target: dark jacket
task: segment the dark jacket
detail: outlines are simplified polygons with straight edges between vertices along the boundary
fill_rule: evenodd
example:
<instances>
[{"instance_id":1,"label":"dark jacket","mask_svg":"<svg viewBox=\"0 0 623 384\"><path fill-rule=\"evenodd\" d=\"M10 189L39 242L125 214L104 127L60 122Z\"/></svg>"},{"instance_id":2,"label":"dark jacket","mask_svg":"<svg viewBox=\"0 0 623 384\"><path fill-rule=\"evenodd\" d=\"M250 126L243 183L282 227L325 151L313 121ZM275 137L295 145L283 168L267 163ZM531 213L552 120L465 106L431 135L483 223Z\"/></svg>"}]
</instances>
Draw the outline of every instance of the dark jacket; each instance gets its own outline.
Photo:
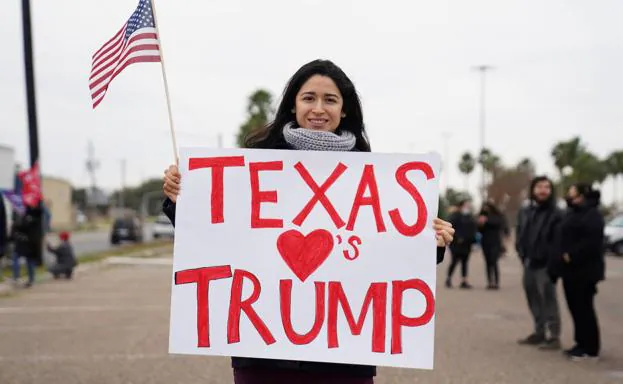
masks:
<instances>
[{"instance_id":1,"label":"dark jacket","mask_svg":"<svg viewBox=\"0 0 623 384\"><path fill-rule=\"evenodd\" d=\"M588 199L584 204L570 208L564 218L562 224L561 243L562 253L569 255L570 263L559 260L562 279L582 280L597 282L605 279L604 240L604 219L598 208L598 202Z\"/></svg>"},{"instance_id":2,"label":"dark jacket","mask_svg":"<svg viewBox=\"0 0 623 384\"><path fill-rule=\"evenodd\" d=\"M14 252L20 256L32 259L37 256L37 252L36 248L37 244L36 237L38 232L36 226L38 222L32 214L27 213L23 215L16 214L12 223L10 235L10 239L14 244Z\"/></svg>"},{"instance_id":3,"label":"dark jacket","mask_svg":"<svg viewBox=\"0 0 623 384\"><path fill-rule=\"evenodd\" d=\"M77 265L77 261L74 254L73 248L68 241L63 241L55 248L48 245L47 248L49 252L53 253L56 257L56 266L62 268L66 268L70 269L75 267Z\"/></svg>"},{"instance_id":4,"label":"dark jacket","mask_svg":"<svg viewBox=\"0 0 623 384\"><path fill-rule=\"evenodd\" d=\"M454 229L455 229L454 240L450 246L450 249L453 254L460 255L469 254L473 245L476 241L477 223L471 214L464 214L459 211L452 213L447 220L452 224Z\"/></svg>"},{"instance_id":5,"label":"dark jacket","mask_svg":"<svg viewBox=\"0 0 623 384\"><path fill-rule=\"evenodd\" d=\"M529 205L520 211L518 219L516 244L518 253L526 267L533 269L547 268L550 275L559 276L559 272L557 262L562 254L560 247L560 226L562 218L562 212L556 207L556 194L553 182L546 177L540 176L533 179L530 186L531 195ZM551 192L547 201L539 201L534 192L536 185L544 181L550 182Z\"/></svg>"},{"instance_id":6,"label":"dark jacket","mask_svg":"<svg viewBox=\"0 0 623 384\"><path fill-rule=\"evenodd\" d=\"M505 231L506 227L506 222L504 217L501 213L495 212L489 212L481 211L479 216L485 216L488 220L483 224L477 226L482 236L481 243L483 250L486 254L490 253L498 256L502 251L502 235Z\"/></svg>"},{"instance_id":7,"label":"dark jacket","mask_svg":"<svg viewBox=\"0 0 623 384\"><path fill-rule=\"evenodd\" d=\"M372 366L347 364L325 363L300 361L252 358L232 357L232 368L243 369L247 368L254 369L260 368L277 369L290 369L321 374L343 375L359 377L372 377L376 375L376 367ZM167 198L163 203L163 211L170 220L173 225L175 225L175 204ZM441 263L444 259L445 247L437 247L437 264ZM293 149L284 144L275 149Z\"/></svg>"}]
</instances>

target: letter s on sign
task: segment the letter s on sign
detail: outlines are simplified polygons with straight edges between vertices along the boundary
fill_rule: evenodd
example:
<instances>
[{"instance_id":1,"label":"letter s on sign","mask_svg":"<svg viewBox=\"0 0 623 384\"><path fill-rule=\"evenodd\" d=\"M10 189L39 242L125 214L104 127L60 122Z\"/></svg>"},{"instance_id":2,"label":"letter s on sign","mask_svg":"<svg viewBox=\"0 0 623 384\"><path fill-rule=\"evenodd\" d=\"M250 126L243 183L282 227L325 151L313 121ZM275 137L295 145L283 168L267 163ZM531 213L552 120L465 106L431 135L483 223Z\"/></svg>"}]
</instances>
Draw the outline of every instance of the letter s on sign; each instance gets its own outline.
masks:
<instances>
[{"instance_id":1,"label":"letter s on sign","mask_svg":"<svg viewBox=\"0 0 623 384\"><path fill-rule=\"evenodd\" d=\"M416 203L418 214L416 224L409 226L404 222L398 209L389 211L390 217L396 229L405 236L413 237L419 234L424 228L426 224L428 214L426 205L424 200L417 188L407 177L408 171L417 170L424 172L427 180L433 179L435 176L430 164L423 162L409 162L399 167L396 172L396 179L399 185L409 193Z\"/></svg>"}]
</instances>

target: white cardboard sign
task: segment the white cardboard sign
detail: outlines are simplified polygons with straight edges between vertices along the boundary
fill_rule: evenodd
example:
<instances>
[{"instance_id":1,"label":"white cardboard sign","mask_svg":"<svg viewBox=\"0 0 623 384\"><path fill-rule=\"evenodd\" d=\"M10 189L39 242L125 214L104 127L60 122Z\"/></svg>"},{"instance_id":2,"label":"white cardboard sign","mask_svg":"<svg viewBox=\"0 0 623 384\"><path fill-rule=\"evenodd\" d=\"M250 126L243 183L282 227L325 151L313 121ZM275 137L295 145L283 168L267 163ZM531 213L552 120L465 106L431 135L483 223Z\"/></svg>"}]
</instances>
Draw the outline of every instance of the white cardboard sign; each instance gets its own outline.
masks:
<instances>
[{"instance_id":1,"label":"white cardboard sign","mask_svg":"<svg viewBox=\"0 0 623 384\"><path fill-rule=\"evenodd\" d=\"M436 155L325 152L273 150L182 148L180 152L181 191L177 204L171 306L169 352L176 354L215 355L374 365L433 369L434 336L436 243L431 221L437 216L440 157Z\"/></svg>"}]
</instances>

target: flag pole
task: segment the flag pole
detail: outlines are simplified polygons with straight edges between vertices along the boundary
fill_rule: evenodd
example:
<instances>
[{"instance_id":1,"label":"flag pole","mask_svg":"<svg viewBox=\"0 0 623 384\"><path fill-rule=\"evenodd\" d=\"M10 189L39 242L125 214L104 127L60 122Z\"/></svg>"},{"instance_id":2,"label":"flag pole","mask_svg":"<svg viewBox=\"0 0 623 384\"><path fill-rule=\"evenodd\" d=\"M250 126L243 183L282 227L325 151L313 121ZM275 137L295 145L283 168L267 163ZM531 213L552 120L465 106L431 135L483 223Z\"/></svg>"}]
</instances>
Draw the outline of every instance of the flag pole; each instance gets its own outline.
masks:
<instances>
[{"instance_id":1,"label":"flag pole","mask_svg":"<svg viewBox=\"0 0 623 384\"><path fill-rule=\"evenodd\" d=\"M170 131L172 140L174 155L174 160L177 165L178 157L177 142L176 137L172 115L171 103L169 90L165 67L164 53L163 51L161 38L160 37L159 26L155 4L155 0L150 0L154 17L154 22L159 45L159 49L160 53L162 74L164 83L167 104L169 121Z\"/></svg>"}]
</instances>

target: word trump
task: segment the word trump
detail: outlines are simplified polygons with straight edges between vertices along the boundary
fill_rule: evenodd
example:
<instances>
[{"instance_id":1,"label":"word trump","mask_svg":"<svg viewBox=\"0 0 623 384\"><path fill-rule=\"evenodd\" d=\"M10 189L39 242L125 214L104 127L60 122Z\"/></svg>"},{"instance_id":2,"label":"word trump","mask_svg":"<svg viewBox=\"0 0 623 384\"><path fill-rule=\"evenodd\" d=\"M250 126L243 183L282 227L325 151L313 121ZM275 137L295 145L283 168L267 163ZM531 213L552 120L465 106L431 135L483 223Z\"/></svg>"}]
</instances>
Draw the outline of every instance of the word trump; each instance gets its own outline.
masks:
<instances>
[{"instance_id":1,"label":"word trump","mask_svg":"<svg viewBox=\"0 0 623 384\"><path fill-rule=\"evenodd\" d=\"M211 169L211 224L225 223L224 202L228 187L224 183L224 172L237 172L236 168L246 167L249 174L251 189L250 225L252 229L263 228L284 228L283 218L274 217L270 218L260 216L262 203L279 203L278 190L260 190L260 177L263 172L282 172L284 168L284 161L249 162L247 167L247 162L244 156L228 156L226 157L194 157L189 159L189 171L207 168ZM314 194L294 217L291 222L298 227L302 226L313 208L318 204L322 206L337 229L344 228L350 232L354 229L360 209L367 205L372 209L377 233L387 232L387 228L381 209L381 201L374 164L366 164L360 177L357 190L346 222L328 197L327 192L341 176L348 171L348 167L341 162L337 164L328 178L319 183L300 160L293 166L297 173ZM398 207L388 211L390 221L399 233L408 237L417 236L425 227L428 216L428 211L424 200L417 187L406 177L410 171L422 171L428 180L434 178L434 173L430 165L425 162L415 161L406 163L398 167L395 173L395 182L411 196L416 206L418 214L415 223L405 223Z\"/></svg>"},{"instance_id":2,"label":"word trump","mask_svg":"<svg viewBox=\"0 0 623 384\"><path fill-rule=\"evenodd\" d=\"M305 345L315 341L326 322L327 329L327 348L339 348L337 319L340 308L347 321L352 335L360 335L371 308L372 315L372 332L371 351L377 353L384 353L386 349L388 282L376 282L369 285L362 307L356 320L341 282L315 282L315 319L311 330L305 333L299 333L293 329L291 317L293 304L301 305L305 303L292 303L292 279L281 279L279 283L279 299L281 314L281 325L288 340L294 345ZM232 278L226 334L228 344L240 343L240 320L243 312L267 346L276 343L276 339L267 325L253 307L254 303L261 299L262 286L258 277L248 271L236 269L233 273L230 265L184 270L175 273L175 284L196 284L197 319L197 347L202 348L210 348L209 293L210 283L216 280ZM431 288L423 281L416 278L404 281L392 281L391 304L391 354L402 354L402 328L423 326L430 322L434 313L435 301ZM424 313L417 317L408 317L402 313L404 293L409 290L416 290L424 296L426 304ZM245 281L252 285L252 291L248 298L242 299L243 285Z\"/></svg>"}]
</instances>

